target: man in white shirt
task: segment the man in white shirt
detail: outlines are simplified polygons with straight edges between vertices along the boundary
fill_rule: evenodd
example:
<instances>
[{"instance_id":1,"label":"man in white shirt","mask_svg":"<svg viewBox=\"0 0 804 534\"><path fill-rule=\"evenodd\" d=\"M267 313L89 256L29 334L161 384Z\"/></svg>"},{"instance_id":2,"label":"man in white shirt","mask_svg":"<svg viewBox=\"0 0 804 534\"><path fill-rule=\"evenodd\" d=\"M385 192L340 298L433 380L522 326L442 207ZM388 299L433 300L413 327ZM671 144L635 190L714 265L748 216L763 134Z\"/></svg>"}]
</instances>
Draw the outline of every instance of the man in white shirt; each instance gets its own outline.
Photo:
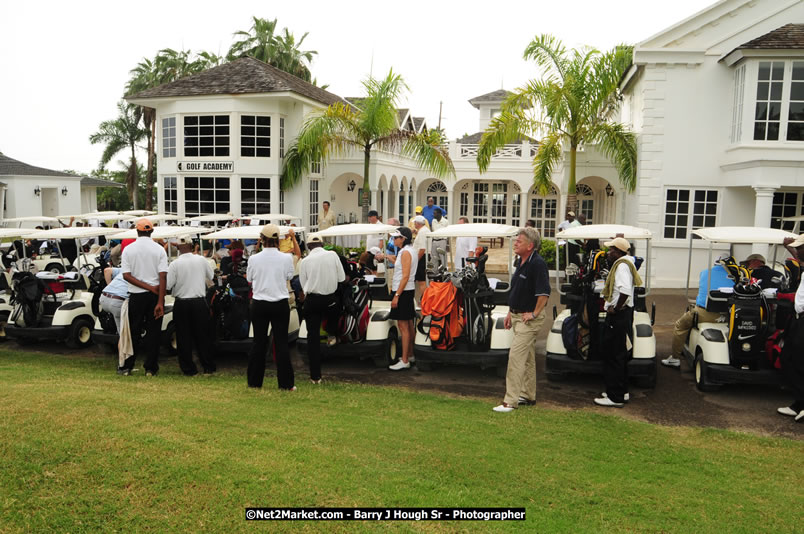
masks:
<instances>
[{"instance_id":1,"label":"man in white shirt","mask_svg":"<svg viewBox=\"0 0 804 534\"><path fill-rule=\"evenodd\" d=\"M447 239L432 239L431 254L436 268L447 264L447 257L446 253L447 247ZM449 226L447 219L443 215L441 208L437 207L433 211L433 219L431 223L432 232ZM439 248L444 252L438 252Z\"/></svg>"},{"instance_id":2,"label":"man in white shirt","mask_svg":"<svg viewBox=\"0 0 804 534\"><path fill-rule=\"evenodd\" d=\"M458 237L455 242L454 269L457 270L462 269L464 266L466 258L473 257L475 256L475 250L477 247L478 240L476 236L469 236L465 237ZM468 224L468 218L463 216L458 219L458 224Z\"/></svg>"},{"instance_id":3,"label":"man in white shirt","mask_svg":"<svg viewBox=\"0 0 804 534\"><path fill-rule=\"evenodd\" d=\"M602 336L603 358L603 370L606 392L599 398L593 399L597 405L610 407L622 407L628 397L628 382L627 365L632 344L631 340L633 327L634 285L641 285L641 280L632 261L628 259L630 243L621 236L603 244L609 248L608 257L611 267L601 296L605 299L604 308L607 314Z\"/></svg>"},{"instance_id":4,"label":"man in white shirt","mask_svg":"<svg viewBox=\"0 0 804 534\"><path fill-rule=\"evenodd\" d=\"M417 268L415 272L415 283L416 287L415 292L416 301L419 302L426 286L426 259L427 237L430 231L427 225L427 220L423 215L419 215L414 218L414 223L416 230L416 236L413 245L413 250L418 259Z\"/></svg>"},{"instance_id":5,"label":"man in white shirt","mask_svg":"<svg viewBox=\"0 0 804 534\"><path fill-rule=\"evenodd\" d=\"M366 250L376 247L383 251L384 248L384 243L383 234L366 234ZM378 217L378 213L375 209L368 212L368 218L369 224L381 225Z\"/></svg>"},{"instance_id":6,"label":"man in white shirt","mask_svg":"<svg viewBox=\"0 0 804 534\"><path fill-rule=\"evenodd\" d=\"M338 326L340 311L336 296L339 283L345 281L345 274L340 259L336 252L324 250L322 239L314 234L308 241L307 246L310 252L299 264L299 278L304 294L304 317L307 328L307 347L311 382L317 384L321 382L320 335L322 318L326 318L326 328L329 338L329 344L334 344Z\"/></svg>"},{"instance_id":7,"label":"man in white shirt","mask_svg":"<svg viewBox=\"0 0 804 534\"><path fill-rule=\"evenodd\" d=\"M198 371L192 357L192 352L194 343L205 375L214 374L216 367L212 354L212 345L214 341L210 335L211 329L209 310L206 299L206 293L214 274L209 262L203 257L192 253L193 249L192 239L188 237L180 237L176 243L180 256L170 264L167 277L167 288L175 299L173 310L173 320L176 327L178 362L182 373L187 376L195 376Z\"/></svg>"},{"instance_id":8,"label":"man in white shirt","mask_svg":"<svg viewBox=\"0 0 804 534\"><path fill-rule=\"evenodd\" d=\"M128 320L130 324L131 339L140 339L143 326L146 330L144 344L147 352L144 366L147 376L156 375L159 369L158 362L159 344L164 306L168 265L165 249L152 240L153 224L145 218L139 220L136 227L138 236L137 240L126 247L122 252L121 268L124 278L129 284L129 297ZM136 355L132 355L126 359L122 367L118 368L118 374L129 375L134 366Z\"/></svg>"},{"instance_id":9,"label":"man in white shirt","mask_svg":"<svg viewBox=\"0 0 804 534\"><path fill-rule=\"evenodd\" d=\"M333 226L336 224L336 217L334 213L330 210L330 202L326 201L323 201L322 206L322 211L319 215L319 219L318 221L320 230L324 230Z\"/></svg>"},{"instance_id":10,"label":"man in white shirt","mask_svg":"<svg viewBox=\"0 0 804 534\"><path fill-rule=\"evenodd\" d=\"M268 327L270 323L276 357L278 386L280 390L295 391L294 374L289 355L288 332L290 315L288 282L293 276L294 267L291 254L278 251L280 228L273 224L266 224L261 231L263 250L249 258L246 277L252 288L251 319L254 338L250 353L247 374L248 387L262 387L264 379L266 351L268 343Z\"/></svg>"}]
</instances>

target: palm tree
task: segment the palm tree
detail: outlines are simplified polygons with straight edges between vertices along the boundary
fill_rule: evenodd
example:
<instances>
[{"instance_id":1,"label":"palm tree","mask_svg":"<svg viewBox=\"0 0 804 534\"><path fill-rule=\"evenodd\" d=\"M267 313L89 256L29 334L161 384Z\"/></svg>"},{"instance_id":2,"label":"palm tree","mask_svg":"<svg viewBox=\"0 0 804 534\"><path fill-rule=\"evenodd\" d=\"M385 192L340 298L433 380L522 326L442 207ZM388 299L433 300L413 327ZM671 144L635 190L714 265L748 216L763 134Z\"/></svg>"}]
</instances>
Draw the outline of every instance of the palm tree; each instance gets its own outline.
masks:
<instances>
[{"instance_id":1,"label":"palm tree","mask_svg":"<svg viewBox=\"0 0 804 534\"><path fill-rule=\"evenodd\" d=\"M255 58L309 82L311 81L311 72L305 63L310 64L317 52L300 50L302 43L308 34L306 32L297 42L295 36L285 27L281 36L276 32L277 19L270 20L253 17L253 24L249 31L238 31L233 34L241 39L234 42L227 53L227 57L229 61L247 56Z\"/></svg>"},{"instance_id":2,"label":"palm tree","mask_svg":"<svg viewBox=\"0 0 804 534\"><path fill-rule=\"evenodd\" d=\"M130 149L130 160L127 168L126 185L133 203L134 209L138 209L138 169L136 157L137 144L147 137L147 130L141 127L136 112L136 106L129 105L122 101L118 105L119 116L113 120L108 120L101 123L97 132L91 135L89 139L92 144L105 143L106 147L101 157L100 170L118 153L127 148Z\"/></svg>"},{"instance_id":3,"label":"palm tree","mask_svg":"<svg viewBox=\"0 0 804 534\"><path fill-rule=\"evenodd\" d=\"M576 209L576 158L578 146L595 144L617 168L620 182L630 193L636 188L636 168L637 154L635 134L624 125L610 121L620 103L619 80L631 62L632 47L619 46L604 54L594 49L567 50L558 39L546 34L536 37L526 48L523 58L534 60L542 69L542 80L532 80L524 87L513 92L502 105L500 115L492 121L481 139L476 161L482 173L486 171L497 149L528 134L542 135L533 163L535 184L543 195L550 188L552 171L564 157L563 148L568 144L570 153L570 178L568 188L568 209Z\"/></svg>"},{"instance_id":4,"label":"palm tree","mask_svg":"<svg viewBox=\"0 0 804 534\"><path fill-rule=\"evenodd\" d=\"M341 155L353 150L363 151L364 163L362 209L362 222L368 222L370 191L369 171L372 150L397 151L414 159L420 167L439 177L455 174L454 167L444 146L442 133L434 129L424 135L400 129L397 124L397 102L403 90L407 88L402 78L391 70L385 79L379 80L372 78L362 82L367 96L360 101L360 109L341 103L336 103L306 119L297 138L290 146L285 156L281 185L284 191L297 185L309 171L312 163L325 161L332 155Z\"/></svg>"},{"instance_id":5,"label":"palm tree","mask_svg":"<svg viewBox=\"0 0 804 534\"><path fill-rule=\"evenodd\" d=\"M285 28L282 36L276 39L276 54L274 66L284 71L294 75L308 82L311 82L311 72L304 62L311 63L314 55L318 55L316 51L303 51L299 49L309 33L305 33L297 43L294 35Z\"/></svg>"}]
</instances>

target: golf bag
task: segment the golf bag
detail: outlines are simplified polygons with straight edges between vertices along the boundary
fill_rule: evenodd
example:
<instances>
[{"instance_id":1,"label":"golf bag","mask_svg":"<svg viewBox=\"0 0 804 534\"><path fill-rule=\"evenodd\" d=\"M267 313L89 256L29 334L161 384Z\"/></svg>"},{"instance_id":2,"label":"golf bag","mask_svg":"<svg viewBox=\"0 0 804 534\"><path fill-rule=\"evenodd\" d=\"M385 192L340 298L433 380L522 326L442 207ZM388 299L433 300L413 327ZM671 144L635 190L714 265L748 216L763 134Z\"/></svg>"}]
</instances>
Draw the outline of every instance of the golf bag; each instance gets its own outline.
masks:
<instances>
[{"instance_id":1,"label":"golf bag","mask_svg":"<svg viewBox=\"0 0 804 534\"><path fill-rule=\"evenodd\" d=\"M210 309L218 332L223 340L240 340L245 339L249 336L250 318L249 300L250 287L246 279L242 276L230 275L226 283L222 286L215 286L209 290L207 297Z\"/></svg>"},{"instance_id":2,"label":"golf bag","mask_svg":"<svg viewBox=\"0 0 804 534\"><path fill-rule=\"evenodd\" d=\"M421 311L423 315L431 317L428 335L433 348L447 351L455 349L456 339L462 334L464 323L463 310L459 304L458 291L451 281L433 281L423 293L421 303ZM421 328L423 322L419 322L420 332L425 333Z\"/></svg>"},{"instance_id":3,"label":"golf bag","mask_svg":"<svg viewBox=\"0 0 804 534\"><path fill-rule=\"evenodd\" d=\"M100 304L100 297L106 285L104 274L105 269L109 266L109 261L110 253L107 251L95 257L99 265L93 269L89 277L89 290L93 296L91 304L93 314L97 317L102 329L105 334L119 334L113 315L109 312L101 309Z\"/></svg>"},{"instance_id":4,"label":"golf bag","mask_svg":"<svg viewBox=\"0 0 804 534\"><path fill-rule=\"evenodd\" d=\"M15 305L11 315L9 321L19 327L34 327L38 326L44 314L44 305L43 300L46 288L42 281L33 274L29 272L22 272L14 275L13 282L12 301Z\"/></svg>"},{"instance_id":5,"label":"golf bag","mask_svg":"<svg viewBox=\"0 0 804 534\"><path fill-rule=\"evenodd\" d=\"M338 328L338 336L342 341L354 343L365 339L370 317L369 306L369 290L368 283L361 277L339 285L338 293L343 313L340 318Z\"/></svg>"},{"instance_id":6,"label":"golf bag","mask_svg":"<svg viewBox=\"0 0 804 534\"><path fill-rule=\"evenodd\" d=\"M752 369L756 369L762 364L766 364L766 340L769 323L770 308L759 286L750 282L740 282L735 285L734 293L729 300L729 332L728 339L731 364L736 367L748 366Z\"/></svg>"},{"instance_id":7,"label":"golf bag","mask_svg":"<svg viewBox=\"0 0 804 534\"><path fill-rule=\"evenodd\" d=\"M579 311L568 316L562 323L561 333L564 346L567 352L567 356L572 359L588 359L590 354L591 335L590 328L589 317L587 313L588 307L582 306Z\"/></svg>"}]
</instances>

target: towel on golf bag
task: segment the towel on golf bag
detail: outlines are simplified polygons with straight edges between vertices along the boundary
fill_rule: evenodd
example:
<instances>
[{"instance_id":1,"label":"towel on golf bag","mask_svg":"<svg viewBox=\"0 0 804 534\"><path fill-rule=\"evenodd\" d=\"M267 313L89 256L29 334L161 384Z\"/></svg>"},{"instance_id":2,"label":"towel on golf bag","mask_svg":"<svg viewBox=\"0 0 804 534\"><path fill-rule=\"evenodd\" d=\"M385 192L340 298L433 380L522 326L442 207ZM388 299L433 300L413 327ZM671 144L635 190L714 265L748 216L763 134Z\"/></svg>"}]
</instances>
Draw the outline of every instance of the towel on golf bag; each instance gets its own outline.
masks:
<instances>
[{"instance_id":1,"label":"towel on golf bag","mask_svg":"<svg viewBox=\"0 0 804 534\"><path fill-rule=\"evenodd\" d=\"M421 301L421 309L422 315L431 317L428 336L434 349L447 350L455 350L455 341L462 333L464 326L463 311L457 297L457 290L451 281L439 282L432 281L423 294Z\"/></svg>"},{"instance_id":2,"label":"towel on golf bag","mask_svg":"<svg viewBox=\"0 0 804 534\"><path fill-rule=\"evenodd\" d=\"M134 349L128 317L129 299L125 299L121 308L121 330L119 334L118 349L119 361L118 366L121 367L124 365L126 359L134 354Z\"/></svg>"}]
</instances>

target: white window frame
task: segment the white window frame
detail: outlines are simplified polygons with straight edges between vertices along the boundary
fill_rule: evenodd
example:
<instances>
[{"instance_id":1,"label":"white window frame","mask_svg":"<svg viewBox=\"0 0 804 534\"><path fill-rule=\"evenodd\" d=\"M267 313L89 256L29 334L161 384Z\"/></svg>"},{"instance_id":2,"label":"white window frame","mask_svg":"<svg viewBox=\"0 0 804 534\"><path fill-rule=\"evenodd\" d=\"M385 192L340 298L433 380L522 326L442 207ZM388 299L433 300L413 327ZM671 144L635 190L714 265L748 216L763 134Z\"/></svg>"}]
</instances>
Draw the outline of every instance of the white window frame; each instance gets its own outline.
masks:
<instances>
[{"instance_id":1,"label":"white window frame","mask_svg":"<svg viewBox=\"0 0 804 534\"><path fill-rule=\"evenodd\" d=\"M428 185L426 192L427 197L433 196L435 200L435 204L441 207L449 213L449 197L446 185L440 181L435 181Z\"/></svg>"},{"instance_id":2,"label":"white window frame","mask_svg":"<svg viewBox=\"0 0 804 534\"><path fill-rule=\"evenodd\" d=\"M472 190L472 214L471 219L473 223L487 223L489 220L489 207L491 196L490 182L477 181L473 183ZM486 201L478 202L478 199Z\"/></svg>"},{"instance_id":3,"label":"white window frame","mask_svg":"<svg viewBox=\"0 0 804 534\"><path fill-rule=\"evenodd\" d=\"M788 217L804 214L804 192L797 190L779 190L774 193L770 226L772 228L783 229L791 232L795 226L795 222L790 221L784 222L780 219ZM794 195L794 202L788 202L790 195Z\"/></svg>"},{"instance_id":4,"label":"white window frame","mask_svg":"<svg viewBox=\"0 0 804 534\"><path fill-rule=\"evenodd\" d=\"M213 157L231 157L231 117L227 114L184 115L182 120L184 145L183 150L184 157L208 158ZM213 118L213 124L201 124L201 120L209 117ZM208 145L201 142L202 138L211 138L212 143ZM196 143L189 145L187 140L191 140L196 137ZM193 118L197 124L192 124ZM211 153L201 153L206 152L211 149ZM211 126L212 132L207 131ZM191 124L187 124L189 119Z\"/></svg>"},{"instance_id":5,"label":"white window frame","mask_svg":"<svg viewBox=\"0 0 804 534\"><path fill-rule=\"evenodd\" d=\"M185 216L188 217L217 213L222 214L228 213L231 209L231 198L230 193L232 180L232 176L183 176L184 194L183 200ZM202 200L201 195L208 192L212 192L212 200ZM211 211L202 209L202 204L213 203ZM188 209L188 203L197 202L197 209ZM193 199L189 198L193 192L197 192L197 199ZM190 180L197 179L196 186L192 186ZM210 183L206 180L212 180Z\"/></svg>"},{"instance_id":6,"label":"white window frame","mask_svg":"<svg viewBox=\"0 0 804 534\"><path fill-rule=\"evenodd\" d=\"M177 176L165 176L162 178L163 188L163 198L164 196L163 205L164 207L163 212L166 214L170 214L174 215L178 214Z\"/></svg>"},{"instance_id":7,"label":"white window frame","mask_svg":"<svg viewBox=\"0 0 804 534\"><path fill-rule=\"evenodd\" d=\"M279 157L284 159L285 155L285 118L280 116L279 119Z\"/></svg>"},{"instance_id":8,"label":"white window frame","mask_svg":"<svg viewBox=\"0 0 804 534\"><path fill-rule=\"evenodd\" d=\"M674 240L687 240L693 230L704 227L712 227L717 225L722 197L721 190L716 188L666 187L664 197L665 204L662 231L663 239ZM687 203L687 213L668 213L668 202L675 202L677 206L681 202ZM679 200L681 191L688 192L688 201ZM667 216L676 216L675 224L667 225ZM704 212L700 214L696 213L696 205L702 203ZM676 200L669 200L671 190L677 192ZM714 213L706 213L706 207L714 204ZM705 198L702 202L697 198L699 192L704 192ZM687 217L683 224L678 224L678 217ZM673 235L668 237L667 228L674 228ZM708 198L712 192L717 198L713 201ZM683 231L683 236L678 236L679 230ZM703 220L696 221L697 217L703 217ZM694 224L699 221L703 224Z\"/></svg>"},{"instance_id":9,"label":"white window frame","mask_svg":"<svg viewBox=\"0 0 804 534\"><path fill-rule=\"evenodd\" d=\"M271 115L260 115L244 114L240 116L240 156L246 158L271 158ZM250 121L253 120L253 124L245 124L245 121ZM246 133L249 129L253 129L253 133ZM254 152L247 155L248 151Z\"/></svg>"},{"instance_id":10,"label":"white window frame","mask_svg":"<svg viewBox=\"0 0 804 534\"><path fill-rule=\"evenodd\" d=\"M586 220L586 224L593 224L595 207L595 193L593 188L587 184L576 184L576 197L578 204L578 215L583 215Z\"/></svg>"},{"instance_id":11,"label":"white window frame","mask_svg":"<svg viewBox=\"0 0 804 534\"><path fill-rule=\"evenodd\" d=\"M556 188L553 185L550 192L544 196L540 195L536 192L531 195L529 210L529 219L533 219L536 224L536 228L540 233L542 237L549 238L554 238L556 233L559 203L559 196Z\"/></svg>"},{"instance_id":12,"label":"white window frame","mask_svg":"<svg viewBox=\"0 0 804 534\"><path fill-rule=\"evenodd\" d=\"M162 158L176 158L176 139L177 135L176 124L176 116L169 116L167 117L162 117L161 123L162 143Z\"/></svg>"},{"instance_id":13,"label":"white window frame","mask_svg":"<svg viewBox=\"0 0 804 534\"><path fill-rule=\"evenodd\" d=\"M745 137L747 142L758 143L764 145L771 143L781 143L795 146L804 141L804 136L800 139L788 140L789 127L791 123L804 124L804 120L790 120L790 114L791 104L801 104L804 100L791 100L793 83L804 83L804 79L793 80L794 65L804 69L804 58L796 58L792 59L767 57L755 59L749 63L750 84L746 83L747 90L744 99L744 105L746 109L743 120L743 134L748 126L748 133ZM783 63L783 68L781 100L771 100L770 87L767 99L757 99L759 84L765 81L759 79L759 71L762 63ZM780 102L778 139L767 140L767 123L772 122L767 111L764 120L757 120L757 107L759 102ZM764 123L766 127L764 135L765 139L755 139L755 130L758 123Z\"/></svg>"},{"instance_id":14,"label":"white window frame","mask_svg":"<svg viewBox=\"0 0 804 534\"><path fill-rule=\"evenodd\" d=\"M744 101L745 95L746 75L747 65L742 65L734 71L734 85L733 112L731 138L731 143L739 143L742 138L742 130Z\"/></svg>"},{"instance_id":15,"label":"white window frame","mask_svg":"<svg viewBox=\"0 0 804 534\"><path fill-rule=\"evenodd\" d=\"M318 231L318 226L319 222L318 220L319 198L319 179L311 179L308 181L309 185L309 228L309 232L312 233Z\"/></svg>"},{"instance_id":16,"label":"white window frame","mask_svg":"<svg viewBox=\"0 0 804 534\"><path fill-rule=\"evenodd\" d=\"M241 204L241 215L254 215L271 213L271 186L272 178L263 176L243 176L240 178ZM249 184L248 180L254 180ZM253 200L247 199L248 198L253 198Z\"/></svg>"}]
</instances>

